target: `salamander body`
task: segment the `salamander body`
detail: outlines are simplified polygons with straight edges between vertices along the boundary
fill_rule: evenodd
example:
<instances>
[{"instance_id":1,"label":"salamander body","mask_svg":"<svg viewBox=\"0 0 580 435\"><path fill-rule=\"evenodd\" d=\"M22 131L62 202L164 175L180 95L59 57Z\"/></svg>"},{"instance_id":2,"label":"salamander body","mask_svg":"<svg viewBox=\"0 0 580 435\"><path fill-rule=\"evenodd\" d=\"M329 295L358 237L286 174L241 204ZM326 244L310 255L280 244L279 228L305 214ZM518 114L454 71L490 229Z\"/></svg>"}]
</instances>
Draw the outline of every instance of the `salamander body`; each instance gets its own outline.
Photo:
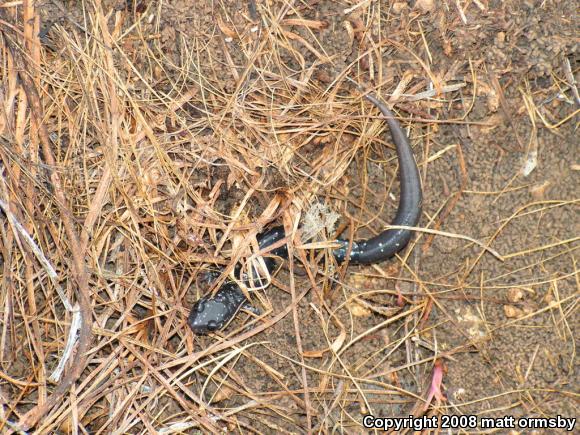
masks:
<instances>
[{"instance_id":1,"label":"salamander body","mask_svg":"<svg viewBox=\"0 0 580 435\"><path fill-rule=\"evenodd\" d=\"M417 166L407 136L390 110L371 94L364 97L376 106L386 118L397 153L399 164L400 198L397 212L392 224L398 226L416 226L420 218L422 201L421 183ZM201 297L194 305L188 319L188 324L195 334L204 334L221 329L226 326L247 301L240 287L232 281L228 281L212 296ZM412 233L409 229L389 229L370 239L353 241L350 251L349 260L351 264L369 264L378 263L390 258L405 247L411 239ZM277 226L259 235L258 240L261 250L283 239L285 235L283 227ZM340 239L336 241L341 245L332 252L338 264L345 262L348 252L349 244L348 240ZM286 244L272 251L272 254L284 258L288 256ZM276 262L271 258L265 258L267 269L272 271ZM238 267L235 273L239 279L240 268Z\"/></svg>"}]
</instances>

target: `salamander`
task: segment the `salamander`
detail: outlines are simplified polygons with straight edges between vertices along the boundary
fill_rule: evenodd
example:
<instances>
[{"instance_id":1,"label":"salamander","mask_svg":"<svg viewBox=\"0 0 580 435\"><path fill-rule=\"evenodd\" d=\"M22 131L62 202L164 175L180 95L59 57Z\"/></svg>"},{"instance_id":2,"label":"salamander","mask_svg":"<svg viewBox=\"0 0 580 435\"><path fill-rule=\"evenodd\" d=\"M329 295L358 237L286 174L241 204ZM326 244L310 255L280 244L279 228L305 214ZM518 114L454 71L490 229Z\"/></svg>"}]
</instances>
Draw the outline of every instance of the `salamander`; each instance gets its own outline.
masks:
<instances>
[{"instance_id":1,"label":"salamander","mask_svg":"<svg viewBox=\"0 0 580 435\"><path fill-rule=\"evenodd\" d=\"M365 98L377 107L383 114L389 127L392 138L395 145L399 164L400 197L396 215L391 224L397 226L416 226L420 218L422 203L422 191L419 173L408 138L391 111L375 97L367 94ZM195 334L204 334L224 328L248 302L241 289L234 281L228 281L217 290L216 295L203 297L194 303L188 318L188 325ZM369 239L353 241L349 251L349 240L337 239L340 246L332 251L333 255L338 263L343 263L349 257L350 264L370 264L382 262L406 247L412 236L412 231L407 229L388 229ZM285 238L284 227L277 226L259 235L258 240L261 250ZM286 244L272 251L273 255L284 258L288 257ZM269 257L265 259L268 270L272 271L275 266L274 260ZM240 277L240 268L236 267L236 277Z\"/></svg>"}]
</instances>

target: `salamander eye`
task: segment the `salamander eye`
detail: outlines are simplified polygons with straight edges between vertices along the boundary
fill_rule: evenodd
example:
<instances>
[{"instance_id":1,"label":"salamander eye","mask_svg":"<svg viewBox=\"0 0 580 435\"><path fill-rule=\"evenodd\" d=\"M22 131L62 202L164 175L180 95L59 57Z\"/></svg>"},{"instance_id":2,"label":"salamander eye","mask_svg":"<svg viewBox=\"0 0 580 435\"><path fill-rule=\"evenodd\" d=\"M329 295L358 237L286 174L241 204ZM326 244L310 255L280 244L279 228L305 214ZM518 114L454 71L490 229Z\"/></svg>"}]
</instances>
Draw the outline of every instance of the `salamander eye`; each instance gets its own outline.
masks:
<instances>
[{"instance_id":1,"label":"salamander eye","mask_svg":"<svg viewBox=\"0 0 580 435\"><path fill-rule=\"evenodd\" d=\"M220 328L217 322L213 320L211 320L207 322L206 326L208 331L214 331Z\"/></svg>"},{"instance_id":2,"label":"salamander eye","mask_svg":"<svg viewBox=\"0 0 580 435\"><path fill-rule=\"evenodd\" d=\"M205 308L206 302L205 300L199 300L195 305L193 309L195 311L198 313L199 313L203 312Z\"/></svg>"}]
</instances>

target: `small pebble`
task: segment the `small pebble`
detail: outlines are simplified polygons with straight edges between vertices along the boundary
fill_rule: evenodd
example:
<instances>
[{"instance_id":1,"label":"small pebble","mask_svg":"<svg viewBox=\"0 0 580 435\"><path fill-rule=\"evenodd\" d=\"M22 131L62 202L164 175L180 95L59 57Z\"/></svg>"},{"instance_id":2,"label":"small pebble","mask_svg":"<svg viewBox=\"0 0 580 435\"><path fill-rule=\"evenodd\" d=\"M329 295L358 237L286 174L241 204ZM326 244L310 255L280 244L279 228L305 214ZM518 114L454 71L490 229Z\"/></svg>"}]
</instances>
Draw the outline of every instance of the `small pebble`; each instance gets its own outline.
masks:
<instances>
[{"instance_id":1,"label":"small pebble","mask_svg":"<svg viewBox=\"0 0 580 435\"><path fill-rule=\"evenodd\" d=\"M367 317L371 315L372 313L370 309L366 307L365 307L358 303L353 301L353 302L348 304L348 308L351 313L354 317Z\"/></svg>"},{"instance_id":2,"label":"small pebble","mask_svg":"<svg viewBox=\"0 0 580 435\"><path fill-rule=\"evenodd\" d=\"M518 318L523 317L524 313L521 309L518 308L511 305L504 305L504 313L507 318Z\"/></svg>"},{"instance_id":3,"label":"small pebble","mask_svg":"<svg viewBox=\"0 0 580 435\"><path fill-rule=\"evenodd\" d=\"M393 5L392 10L395 15L399 15L407 6L408 5L404 2L395 2Z\"/></svg>"},{"instance_id":4,"label":"small pebble","mask_svg":"<svg viewBox=\"0 0 580 435\"><path fill-rule=\"evenodd\" d=\"M546 190L550 185L551 183L547 180L542 183L540 183L530 187L530 193L533 199L536 200L543 200L545 197Z\"/></svg>"},{"instance_id":5,"label":"small pebble","mask_svg":"<svg viewBox=\"0 0 580 435\"><path fill-rule=\"evenodd\" d=\"M522 289L518 288L510 288L507 294L507 298L511 303L515 303L521 301L524 297L524 293Z\"/></svg>"},{"instance_id":6,"label":"small pebble","mask_svg":"<svg viewBox=\"0 0 580 435\"><path fill-rule=\"evenodd\" d=\"M435 1L433 0L417 0L415 4L415 5L421 12L426 13L431 12L435 10Z\"/></svg>"},{"instance_id":7,"label":"small pebble","mask_svg":"<svg viewBox=\"0 0 580 435\"><path fill-rule=\"evenodd\" d=\"M462 401L466 394L466 390L463 388L458 388L454 393L453 395L456 401Z\"/></svg>"},{"instance_id":8,"label":"small pebble","mask_svg":"<svg viewBox=\"0 0 580 435\"><path fill-rule=\"evenodd\" d=\"M494 41L494 45L499 49L503 49L505 46L505 34L504 32L500 32L495 36Z\"/></svg>"},{"instance_id":9,"label":"small pebble","mask_svg":"<svg viewBox=\"0 0 580 435\"><path fill-rule=\"evenodd\" d=\"M530 315L536 311L538 309L531 304L524 304L522 311L524 315Z\"/></svg>"}]
</instances>

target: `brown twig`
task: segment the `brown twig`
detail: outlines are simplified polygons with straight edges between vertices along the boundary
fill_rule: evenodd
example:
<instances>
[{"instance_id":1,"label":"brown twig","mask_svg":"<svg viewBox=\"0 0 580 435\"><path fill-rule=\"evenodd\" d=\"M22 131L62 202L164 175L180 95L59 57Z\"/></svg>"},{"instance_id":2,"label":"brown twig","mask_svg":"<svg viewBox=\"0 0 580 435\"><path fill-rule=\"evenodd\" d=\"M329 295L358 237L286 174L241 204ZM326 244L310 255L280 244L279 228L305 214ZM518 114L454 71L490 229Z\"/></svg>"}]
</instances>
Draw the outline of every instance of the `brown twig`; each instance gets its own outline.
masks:
<instances>
[{"instance_id":1,"label":"brown twig","mask_svg":"<svg viewBox=\"0 0 580 435\"><path fill-rule=\"evenodd\" d=\"M39 404L22 416L17 425L23 430L27 430L35 425L50 409L62 399L71 386L80 376L86 366L91 339L91 333L92 313L89 300L88 275L85 268L84 259L81 253L78 236L58 171L56 161L52 153L49 135L43 122L44 116L39 94L29 72L36 70L25 61L20 48L13 39L7 38L12 58L13 58L27 96L32 118L37 127L42 148L43 156L50 174L50 178L61 217L69 242L73 266L72 273L77 285L76 294L81 314L81 324L75 361L70 367L57 387L43 404Z\"/></svg>"}]
</instances>

